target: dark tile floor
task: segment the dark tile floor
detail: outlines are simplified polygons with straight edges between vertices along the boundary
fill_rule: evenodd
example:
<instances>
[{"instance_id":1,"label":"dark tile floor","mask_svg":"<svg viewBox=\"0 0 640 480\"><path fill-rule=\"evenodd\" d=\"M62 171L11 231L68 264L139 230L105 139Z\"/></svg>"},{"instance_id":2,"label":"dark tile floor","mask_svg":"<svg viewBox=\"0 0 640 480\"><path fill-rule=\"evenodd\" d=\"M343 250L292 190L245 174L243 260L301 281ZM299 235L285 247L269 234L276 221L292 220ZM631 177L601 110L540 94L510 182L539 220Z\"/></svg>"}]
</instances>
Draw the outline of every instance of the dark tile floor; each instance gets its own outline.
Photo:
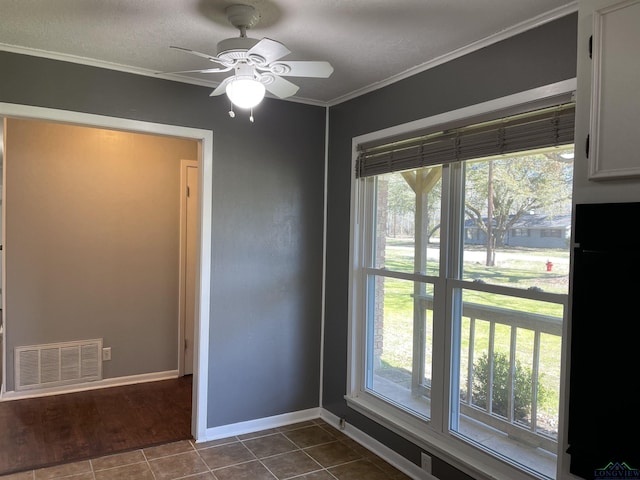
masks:
<instances>
[{"instance_id":1,"label":"dark tile floor","mask_svg":"<svg viewBox=\"0 0 640 480\"><path fill-rule=\"evenodd\" d=\"M186 440L99 458L0 477L4 480L33 480L56 479L84 480L276 480L294 479L300 480L410 480L410 478L322 420L314 420L274 429L202 443L196 443Z\"/></svg>"}]
</instances>

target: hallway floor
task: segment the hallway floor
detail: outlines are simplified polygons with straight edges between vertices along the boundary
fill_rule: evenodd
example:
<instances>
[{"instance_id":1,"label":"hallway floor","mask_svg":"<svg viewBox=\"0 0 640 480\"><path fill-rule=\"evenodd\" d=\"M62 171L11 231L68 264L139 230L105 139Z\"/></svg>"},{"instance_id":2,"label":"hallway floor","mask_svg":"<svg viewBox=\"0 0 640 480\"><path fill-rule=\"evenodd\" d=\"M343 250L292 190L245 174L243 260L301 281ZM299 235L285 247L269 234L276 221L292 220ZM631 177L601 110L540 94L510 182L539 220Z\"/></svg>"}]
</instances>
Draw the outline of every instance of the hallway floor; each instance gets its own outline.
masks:
<instances>
[{"instance_id":1,"label":"hallway floor","mask_svg":"<svg viewBox=\"0 0 640 480\"><path fill-rule=\"evenodd\" d=\"M72 463L124 452L191 439L192 395L192 380L191 375L179 378L54 395L5 401L0 402L0 475Z\"/></svg>"},{"instance_id":2,"label":"hallway floor","mask_svg":"<svg viewBox=\"0 0 640 480\"><path fill-rule=\"evenodd\" d=\"M4 480L37 480L50 479L87 480L171 480L179 479L192 480L354 480L406 480L410 478L322 420L318 419L254 433L201 443L184 440L103 457L46 468L17 473L0 477Z\"/></svg>"}]
</instances>

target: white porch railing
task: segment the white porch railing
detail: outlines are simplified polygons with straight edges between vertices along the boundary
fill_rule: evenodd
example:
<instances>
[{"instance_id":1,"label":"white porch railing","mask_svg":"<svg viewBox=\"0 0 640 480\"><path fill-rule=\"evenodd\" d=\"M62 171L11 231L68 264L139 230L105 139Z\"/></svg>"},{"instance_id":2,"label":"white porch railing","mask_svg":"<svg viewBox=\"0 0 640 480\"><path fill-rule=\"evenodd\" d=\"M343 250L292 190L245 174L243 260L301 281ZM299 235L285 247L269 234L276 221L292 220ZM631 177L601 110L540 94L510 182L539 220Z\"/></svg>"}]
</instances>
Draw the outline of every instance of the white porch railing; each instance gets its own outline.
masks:
<instances>
[{"instance_id":1,"label":"white porch railing","mask_svg":"<svg viewBox=\"0 0 640 480\"><path fill-rule=\"evenodd\" d=\"M478 321L488 322L490 335L487 356L489 365L493 365L496 352L494 348L495 343L496 327L502 325L510 328L509 378L506 385L508 406L506 415L495 412L492 403L494 383L491 369L489 373L490 380L486 394L486 405L480 407L473 402L474 362L468 360L466 368L466 384L460 386L460 413L506 434L511 438L531 446L538 447L553 453L557 452L557 425L540 425L538 418L538 392L541 376L541 339L543 334L561 337L562 333L562 320L556 317L529 313L509 309L469 303L463 303L462 316L469 320L468 359L476 359L474 348L474 340ZM525 421L516 418L515 411L516 382L513 376L516 371L516 341L518 330L527 330L533 333L533 352L531 370L530 412ZM430 383L424 374L424 362L414 362L413 371L412 394L430 397ZM433 310L433 299L429 296L421 296L415 299L419 310L424 319L427 310ZM419 377L422 381L416 384L415 377Z\"/></svg>"}]
</instances>

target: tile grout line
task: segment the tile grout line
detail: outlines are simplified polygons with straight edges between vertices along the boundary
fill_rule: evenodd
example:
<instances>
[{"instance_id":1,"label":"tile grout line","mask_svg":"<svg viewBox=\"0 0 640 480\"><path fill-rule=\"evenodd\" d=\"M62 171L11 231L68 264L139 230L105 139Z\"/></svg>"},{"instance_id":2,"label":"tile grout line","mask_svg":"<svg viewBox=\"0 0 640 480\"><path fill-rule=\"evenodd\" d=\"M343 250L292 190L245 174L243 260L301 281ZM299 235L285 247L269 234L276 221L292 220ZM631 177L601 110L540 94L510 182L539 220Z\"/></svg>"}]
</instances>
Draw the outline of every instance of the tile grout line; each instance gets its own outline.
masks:
<instances>
[{"instance_id":1,"label":"tile grout line","mask_svg":"<svg viewBox=\"0 0 640 480\"><path fill-rule=\"evenodd\" d=\"M96 480L96 477L94 468L93 463L93 459L89 459L89 463L93 480Z\"/></svg>"},{"instance_id":2,"label":"tile grout line","mask_svg":"<svg viewBox=\"0 0 640 480\"><path fill-rule=\"evenodd\" d=\"M154 480L156 480L156 476L152 468L147 455L144 450L145 449L140 449L146 464Z\"/></svg>"},{"instance_id":3,"label":"tile grout line","mask_svg":"<svg viewBox=\"0 0 640 480\"><path fill-rule=\"evenodd\" d=\"M272 475L275 480L278 480L278 477L262 462L259 458L258 460L259 464L268 472Z\"/></svg>"}]
</instances>

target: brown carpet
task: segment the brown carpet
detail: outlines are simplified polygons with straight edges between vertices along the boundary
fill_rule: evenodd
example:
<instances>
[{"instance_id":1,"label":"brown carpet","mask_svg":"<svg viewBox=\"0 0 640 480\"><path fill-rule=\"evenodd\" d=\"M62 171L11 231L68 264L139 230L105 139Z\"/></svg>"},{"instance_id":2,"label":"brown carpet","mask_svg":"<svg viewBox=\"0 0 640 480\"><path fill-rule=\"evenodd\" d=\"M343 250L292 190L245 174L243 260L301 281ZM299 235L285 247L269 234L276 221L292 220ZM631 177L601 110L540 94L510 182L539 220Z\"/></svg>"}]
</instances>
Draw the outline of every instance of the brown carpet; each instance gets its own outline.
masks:
<instances>
[{"instance_id":1,"label":"brown carpet","mask_svg":"<svg viewBox=\"0 0 640 480\"><path fill-rule=\"evenodd\" d=\"M186 376L176 379L29 399L0 402L0 475L93 458L105 455L191 438L191 416L192 376Z\"/></svg>"}]
</instances>

